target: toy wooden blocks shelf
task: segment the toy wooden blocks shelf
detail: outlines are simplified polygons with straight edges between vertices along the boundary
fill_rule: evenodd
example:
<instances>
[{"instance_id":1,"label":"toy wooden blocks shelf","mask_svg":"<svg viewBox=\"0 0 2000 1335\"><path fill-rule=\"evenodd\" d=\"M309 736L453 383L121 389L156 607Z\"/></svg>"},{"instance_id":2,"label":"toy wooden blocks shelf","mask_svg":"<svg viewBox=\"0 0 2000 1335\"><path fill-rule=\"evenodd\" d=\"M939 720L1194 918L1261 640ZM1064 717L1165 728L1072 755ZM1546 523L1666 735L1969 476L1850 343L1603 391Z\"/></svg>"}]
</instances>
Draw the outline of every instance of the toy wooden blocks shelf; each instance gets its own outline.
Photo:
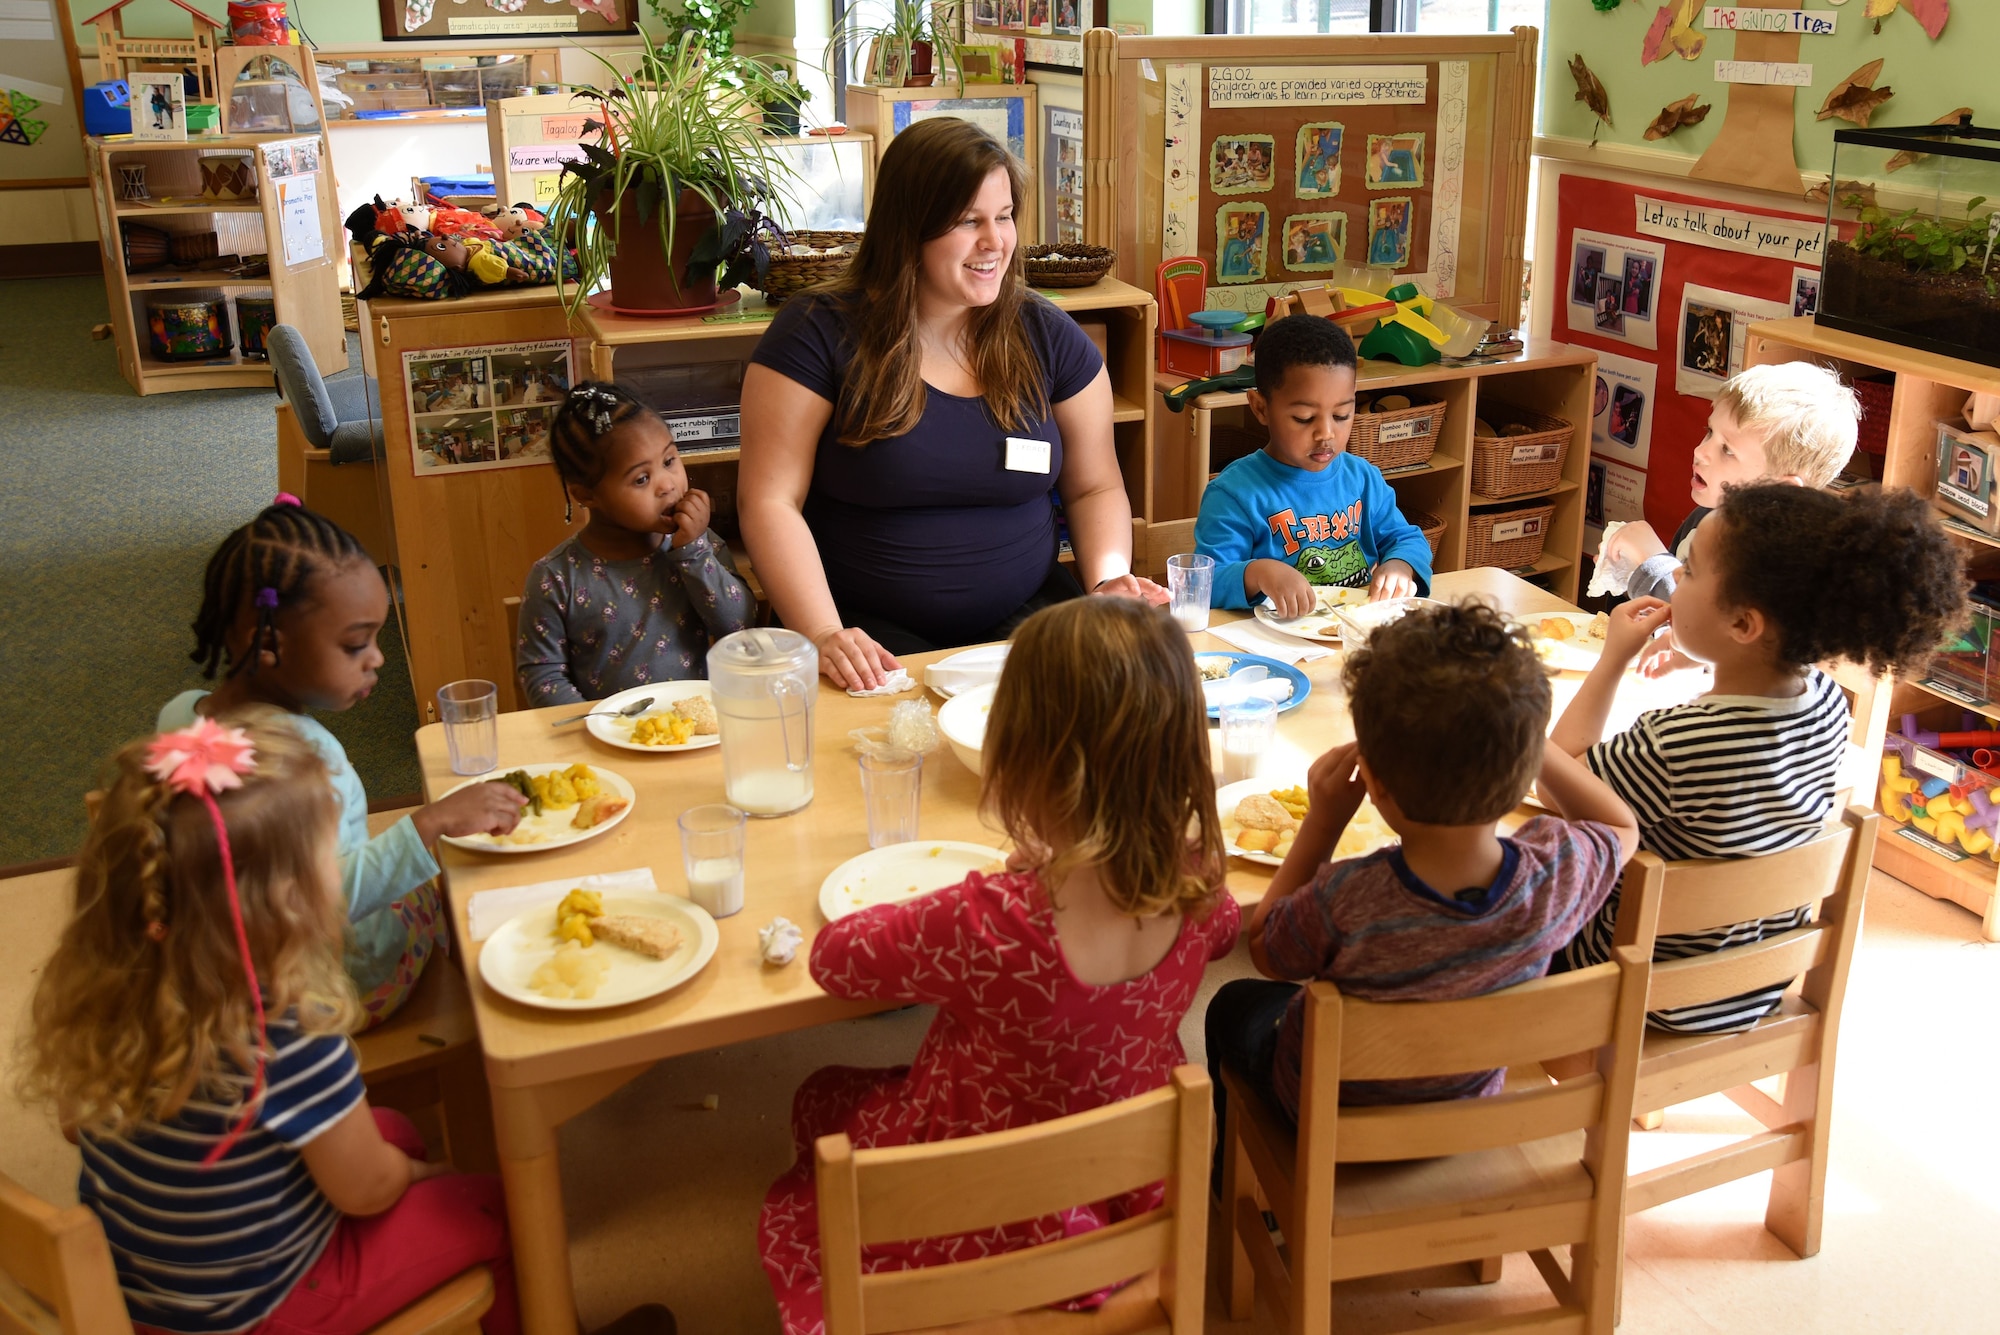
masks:
<instances>
[{"instance_id":1,"label":"toy wooden blocks shelf","mask_svg":"<svg viewBox=\"0 0 2000 1335\"><path fill-rule=\"evenodd\" d=\"M100 237L101 259L122 374L140 395L181 390L271 385L272 369L259 355L258 334L267 319L300 329L323 375L346 369L346 352L335 261L341 235L322 138L203 134L182 142L136 140L123 136L90 139L87 157ZM233 272L219 265L230 255L267 258L269 271ZM273 303L273 314L246 317L245 302L260 295Z\"/></svg>"},{"instance_id":2,"label":"toy wooden blocks shelf","mask_svg":"<svg viewBox=\"0 0 2000 1335\"><path fill-rule=\"evenodd\" d=\"M1939 423L1960 417L1971 394L2000 394L2000 370L1821 326L1809 318L1753 324L1748 331L1746 365L1806 360L1832 365L1846 377L1887 375L1893 378L1880 476L1883 485L1907 487L1933 499L1937 496ZM1884 823L1873 865L1937 898L1956 902L1982 917L1985 939L2000 940L2000 864L1990 851L1975 854L1914 827L1885 784L1884 792L1856 791L1855 802L1876 806L1895 823ZM1858 670L1846 669L1838 677L1871 717L1872 741L1862 741L1872 755L1880 755L1891 723L1913 714L1921 730L1947 732L1960 729L1965 711L1983 718L1985 729L2000 729L2000 701L1936 672L1924 677L1868 681ZM1965 550L1975 578L2000 576L2000 538L1948 517L1945 525Z\"/></svg>"}]
</instances>

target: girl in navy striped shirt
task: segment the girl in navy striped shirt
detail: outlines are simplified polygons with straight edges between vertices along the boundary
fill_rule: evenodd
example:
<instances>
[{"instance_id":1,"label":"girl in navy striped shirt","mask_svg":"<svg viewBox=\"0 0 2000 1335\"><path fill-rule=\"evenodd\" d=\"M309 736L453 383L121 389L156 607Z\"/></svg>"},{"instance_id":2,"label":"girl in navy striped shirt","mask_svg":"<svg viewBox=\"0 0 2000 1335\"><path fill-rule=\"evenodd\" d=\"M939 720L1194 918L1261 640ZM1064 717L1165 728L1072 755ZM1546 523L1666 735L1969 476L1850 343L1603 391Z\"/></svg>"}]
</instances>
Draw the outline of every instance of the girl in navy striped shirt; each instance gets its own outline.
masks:
<instances>
[{"instance_id":1,"label":"girl in navy striped shirt","mask_svg":"<svg viewBox=\"0 0 2000 1335\"><path fill-rule=\"evenodd\" d=\"M1640 597L1612 611L1603 655L1552 733L1549 744L1581 758L1629 804L1640 821L1641 846L1666 859L1733 857L1779 852L1810 842L1830 818L1849 729L1848 705L1837 684L1813 664L1845 658L1877 673L1920 665L1966 613L1964 561L1922 498L1905 489L1864 488L1844 495L1770 482L1734 487L1694 532L1670 602ZM1679 651L1714 668L1713 689L1686 705L1645 713L1624 733L1602 738L1612 701L1624 673L1669 624ZM1784 984L1708 1004L1651 1013L1653 1026L1677 1032L1731 1032L1748 1028L1780 1004ZM1659 937L1654 958L1668 960L1753 942L1806 924L1810 905L1707 933ZM1616 893L1558 957L1557 968L1582 967L1609 959L1619 900Z\"/></svg>"},{"instance_id":2,"label":"girl in navy striped shirt","mask_svg":"<svg viewBox=\"0 0 2000 1335\"><path fill-rule=\"evenodd\" d=\"M75 912L35 991L28 1091L52 1103L83 1156L78 1196L102 1221L131 1318L141 1333L338 1335L367 1330L475 1264L492 1268L497 1297L481 1328L490 1335L518 1330L503 1200L496 1178L455 1175L425 1160L422 1142L405 1118L369 1107L349 1033L359 1009L340 957L346 918L335 839L338 805L324 762L278 711L260 708L222 721L210 720L124 748L78 862Z\"/></svg>"}]
</instances>

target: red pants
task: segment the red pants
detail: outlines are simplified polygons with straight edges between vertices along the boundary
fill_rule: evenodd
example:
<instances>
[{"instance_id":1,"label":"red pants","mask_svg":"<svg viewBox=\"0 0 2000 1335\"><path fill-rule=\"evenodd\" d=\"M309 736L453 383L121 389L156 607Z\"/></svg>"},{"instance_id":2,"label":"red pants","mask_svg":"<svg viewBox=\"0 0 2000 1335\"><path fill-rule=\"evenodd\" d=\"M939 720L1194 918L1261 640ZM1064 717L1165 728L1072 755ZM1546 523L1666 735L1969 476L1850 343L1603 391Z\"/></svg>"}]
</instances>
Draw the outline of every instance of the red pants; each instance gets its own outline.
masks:
<instances>
[{"instance_id":1,"label":"red pants","mask_svg":"<svg viewBox=\"0 0 2000 1335\"><path fill-rule=\"evenodd\" d=\"M322 1254L284 1301L267 1319L244 1335L361 1335L473 1266L484 1264L493 1272L494 1304L481 1320L482 1335L518 1335L520 1325L501 1184L496 1177L454 1174L413 1183L391 1209L374 1217L341 1219ZM397 1111L372 1109L383 1137L412 1158L424 1159L427 1152L413 1125Z\"/></svg>"}]
</instances>

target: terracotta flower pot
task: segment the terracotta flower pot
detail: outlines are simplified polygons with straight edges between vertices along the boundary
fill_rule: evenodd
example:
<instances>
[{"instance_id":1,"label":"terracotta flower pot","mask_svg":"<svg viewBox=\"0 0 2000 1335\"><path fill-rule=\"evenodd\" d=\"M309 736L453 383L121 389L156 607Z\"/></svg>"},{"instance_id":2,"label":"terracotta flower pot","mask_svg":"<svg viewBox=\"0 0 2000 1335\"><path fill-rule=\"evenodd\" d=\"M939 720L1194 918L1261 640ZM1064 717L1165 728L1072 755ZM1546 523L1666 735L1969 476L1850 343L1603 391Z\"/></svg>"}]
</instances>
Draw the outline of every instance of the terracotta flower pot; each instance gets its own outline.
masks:
<instances>
[{"instance_id":1,"label":"terracotta flower pot","mask_svg":"<svg viewBox=\"0 0 2000 1335\"><path fill-rule=\"evenodd\" d=\"M620 201L616 223L618 244L608 263L612 302L626 310L670 310L708 307L717 301L716 274L713 268L689 281L685 273L690 256L715 225L715 212L700 195L684 189L678 199L671 255L664 252L660 236L660 220L656 214L640 221L636 190L628 190ZM601 225L612 226L601 206L597 214Z\"/></svg>"}]
</instances>

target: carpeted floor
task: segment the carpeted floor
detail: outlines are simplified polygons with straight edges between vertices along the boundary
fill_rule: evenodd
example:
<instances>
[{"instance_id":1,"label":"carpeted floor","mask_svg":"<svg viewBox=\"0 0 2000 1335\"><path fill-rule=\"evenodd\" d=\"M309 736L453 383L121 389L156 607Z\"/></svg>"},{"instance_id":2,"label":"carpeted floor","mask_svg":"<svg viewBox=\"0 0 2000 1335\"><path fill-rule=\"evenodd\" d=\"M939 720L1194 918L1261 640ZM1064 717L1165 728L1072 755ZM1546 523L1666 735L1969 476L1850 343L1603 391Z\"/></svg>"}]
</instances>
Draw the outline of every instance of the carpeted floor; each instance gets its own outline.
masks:
<instances>
[{"instance_id":1,"label":"carpeted floor","mask_svg":"<svg viewBox=\"0 0 2000 1335\"><path fill-rule=\"evenodd\" d=\"M205 561L224 535L269 502L277 487L271 390L196 391L139 398L118 374L114 343L90 340L90 327L108 319L103 284L95 277L0 281L0 465L7 479L0 505L0 745L17 814L0 826L0 866L68 855L79 846L84 826L82 795L95 786L100 764L118 745L148 731L159 706L178 691L202 684L187 656ZM381 639L386 658L379 690L356 710L322 720L339 736L373 797L415 794L420 785L412 738L417 719L402 651L392 623Z\"/></svg>"}]
</instances>

